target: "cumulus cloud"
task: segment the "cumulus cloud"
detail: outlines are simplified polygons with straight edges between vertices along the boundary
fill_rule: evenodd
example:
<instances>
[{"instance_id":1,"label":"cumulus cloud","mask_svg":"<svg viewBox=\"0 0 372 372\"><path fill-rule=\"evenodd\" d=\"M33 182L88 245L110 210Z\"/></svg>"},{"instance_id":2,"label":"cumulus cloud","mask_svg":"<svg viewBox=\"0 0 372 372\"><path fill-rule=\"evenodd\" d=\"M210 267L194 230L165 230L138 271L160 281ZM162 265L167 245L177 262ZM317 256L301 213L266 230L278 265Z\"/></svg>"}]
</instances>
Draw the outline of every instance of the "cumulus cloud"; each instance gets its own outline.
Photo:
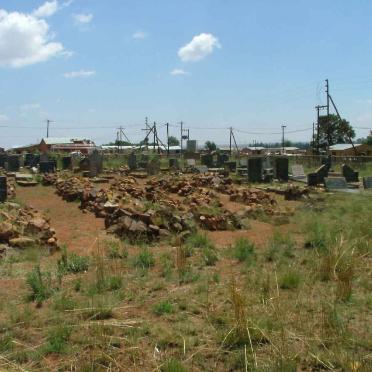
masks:
<instances>
[{"instance_id":1,"label":"cumulus cloud","mask_svg":"<svg viewBox=\"0 0 372 372\"><path fill-rule=\"evenodd\" d=\"M206 57L212 53L216 48L221 48L221 45L218 40L215 36L209 33L202 33L193 37L193 40L178 50L178 55L181 60L185 62L195 62L200 60Z\"/></svg>"},{"instance_id":2,"label":"cumulus cloud","mask_svg":"<svg viewBox=\"0 0 372 372\"><path fill-rule=\"evenodd\" d=\"M64 76L66 78L75 78L86 77L90 77L96 75L96 71L92 70L80 70L78 71L74 71L65 73Z\"/></svg>"},{"instance_id":3,"label":"cumulus cloud","mask_svg":"<svg viewBox=\"0 0 372 372\"><path fill-rule=\"evenodd\" d=\"M189 75L189 73L188 72L183 70L184 69L173 69L170 73L171 75L176 76L185 75Z\"/></svg>"},{"instance_id":4,"label":"cumulus cloud","mask_svg":"<svg viewBox=\"0 0 372 372\"><path fill-rule=\"evenodd\" d=\"M61 43L51 41L52 37L49 31L49 26L47 22L32 15L16 12L10 12L0 9L0 66L21 67L45 61L53 57L63 54L64 48Z\"/></svg>"},{"instance_id":5,"label":"cumulus cloud","mask_svg":"<svg viewBox=\"0 0 372 372\"><path fill-rule=\"evenodd\" d=\"M56 13L59 7L59 5L57 0L52 0L54 1L48 1L46 2L38 8L32 13L33 16L39 18L44 18L52 16L55 12Z\"/></svg>"},{"instance_id":6,"label":"cumulus cloud","mask_svg":"<svg viewBox=\"0 0 372 372\"><path fill-rule=\"evenodd\" d=\"M72 16L75 22L75 24L80 25L84 25L88 24L92 21L94 16L90 13L91 14L73 14Z\"/></svg>"},{"instance_id":7,"label":"cumulus cloud","mask_svg":"<svg viewBox=\"0 0 372 372\"><path fill-rule=\"evenodd\" d=\"M137 31L135 32L134 32L132 36L134 38L132 39L140 40L145 39L147 37L147 33L146 33L143 31Z\"/></svg>"}]
</instances>

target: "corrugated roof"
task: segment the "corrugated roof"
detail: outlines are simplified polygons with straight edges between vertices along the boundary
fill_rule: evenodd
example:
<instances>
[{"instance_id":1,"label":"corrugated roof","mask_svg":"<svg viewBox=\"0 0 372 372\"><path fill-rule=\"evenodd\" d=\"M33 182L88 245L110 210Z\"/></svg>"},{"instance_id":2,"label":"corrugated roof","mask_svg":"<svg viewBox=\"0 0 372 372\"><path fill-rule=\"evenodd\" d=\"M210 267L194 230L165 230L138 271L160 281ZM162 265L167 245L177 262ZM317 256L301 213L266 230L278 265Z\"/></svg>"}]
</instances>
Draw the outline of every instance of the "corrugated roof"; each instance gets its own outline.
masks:
<instances>
[{"instance_id":1,"label":"corrugated roof","mask_svg":"<svg viewBox=\"0 0 372 372\"><path fill-rule=\"evenodd\" d=\"M353 147L351 144L336 144L331 146L330 145L330 150L337 151L342 151L350 149L354 148ZM357 147L361 145L359 144L354 144L354 147Z\"/></svg>"},{"instance_id":2,"label":"corrugated roof","mask_svg":"<svg viewBox=\"0 0 372 372\"><path fill-rule=\"evenodd\" d=\"M75 138L59 137L61 138L55 137L50 137L48 138L43 138L43 141L48 145L67 144L73 144L75 140L76 141L82 141L86 139L84 138Z\"/></svg>"}]
</instances>

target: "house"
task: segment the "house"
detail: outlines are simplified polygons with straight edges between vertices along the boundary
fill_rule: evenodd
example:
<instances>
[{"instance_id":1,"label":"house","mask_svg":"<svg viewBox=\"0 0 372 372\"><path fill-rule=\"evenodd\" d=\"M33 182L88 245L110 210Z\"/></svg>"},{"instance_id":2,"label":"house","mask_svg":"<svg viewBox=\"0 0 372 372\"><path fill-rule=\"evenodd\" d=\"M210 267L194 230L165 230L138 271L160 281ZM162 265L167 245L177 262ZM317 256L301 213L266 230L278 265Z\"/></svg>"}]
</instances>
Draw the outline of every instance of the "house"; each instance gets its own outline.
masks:
<instances>
[{"instance_id":1,"label":"house","mask_svg":"<svg viewBox=\"0 0 372 372\"><path fill-rule=\"evenodd\" d=\"M330 147L330 151L333 156L372 156L372 145L364 144L354 144L354 148L352 144L336 144L331 146Z\"/></svg>"},{"instance_id":2,"label":"house","mask_svg":"<svg viewBox=\"0 0 372 372\"><path fill-rule=\"evenodd\" d=\"M50 137L42 139L39 145L39 152L65 152L69 153L73 151L79 151L84 154L88 154L89 153L96 148L95 143L91 140L84 138L73 138L69 137L61 138Z\"/></svg>"}]
</instances>

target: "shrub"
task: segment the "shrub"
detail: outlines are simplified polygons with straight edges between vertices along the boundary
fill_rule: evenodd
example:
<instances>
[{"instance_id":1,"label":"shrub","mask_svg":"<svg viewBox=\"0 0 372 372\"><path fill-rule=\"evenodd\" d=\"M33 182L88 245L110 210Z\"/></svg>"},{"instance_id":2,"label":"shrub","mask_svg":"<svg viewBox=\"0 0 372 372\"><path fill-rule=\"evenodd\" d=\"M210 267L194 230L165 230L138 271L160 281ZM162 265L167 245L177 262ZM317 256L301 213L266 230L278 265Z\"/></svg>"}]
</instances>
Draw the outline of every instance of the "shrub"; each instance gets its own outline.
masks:
<instances>
[{"instance_id":1,"label":"shrub","mask_svg":"<svg viewBox=\"0 0 372 372\"><path fill-rule=\"evenodd\" d=\"M163 301L159 303L158 303L153 306L153 311L155 314L160 316L166 314L170 314L174 311L172 303L171 303L168 301Z\"/></svg>"},{"instance_id":2,"label":"shrub","mask_svg":"<svg viewBox=\"0 0 372 372\"><path fill-rule=\"evenodd\" d=\"M60 325L50 331L45 348L44 352L48 354L49 353L62 353L66 351L67 345L68 342L71 334L71 328L65 325Z\"/></svg>"},{"instance_id":3,"label":"shrub","mask_svg":"<svg viewBox=\"0 0 372 372\"><path fill-rule=\"evenodd\" d=\"M42 273L39 266L36 266L32 271L27 274L26 279L26 284L30 287L31 291L29 298L30 301L35 301L41 304L45 300L49 298L53 293L51 285L51 276L49 272Z\"/></svg>"},{"instance_id":4,"label":"shrub","mask_svg":"<svg viewBox=\"0 0 372 372\"><path fill-rule=\"evenodd\" d=\"M110 241L106 243L107 245L107 256L112 259L124 259L128 257L128 252L126 248L120 243L122 242L114 241Z\"/></svg>"},{"instance_id":5,"label":"shrub","mask_svg":"<svg viewBox=\"0 0 372 372\"><path fill-rule=\"evenodd\" d=\"M203 260L206 266L214 266L218 260L218 258L217 254L215 250L210 248L204 248L202 254Z\"/></svg>"},{"instance_id":6,"label":"shrub","mask_svg":"<svg viewBox=\"0 0 372 372\"><path fill-rule=\"evenodd\" d=\"M190 235L186 241L186 245L193 248L208 248L215 249L214 245L211 240L210 240L206 234L195 233L191 235Z\"/></svg>"},{"instance_id":7,"label":"shrub","mask_svg":"<svg viewBox=\"0 0 372 372\"><path fill-rule=\"evenodd\" d=\"M89 267L89 258L85 256L79 256L74 253L70 254L72 255L67 255L66 247L65 249L64 247L61 258L58 262L58 272L62 274L72 273L75 274L87 271Z\"/></svg>"},{"instance_id":8,"label":"shrub","mask_svg":"<svg viewBox=\"0 0 372 372\"><path fill-rule=\"evenodd\" d=\"M141 252L134 258L134 267L145 269L147 269L155 265L155 260L153 255L147 248L143 248Z\"/></svg>"},{"instance_id":9,"label":"shrub","mask_svg":"<svg viewBox=\"0 0 372 372\"><path fill-rule=\"evenodd\" d=\"M279 282L281 290L282 289L294 289L298 288L301 279L300 274L296 271L292 270L288 270L287 272L282 275Z\"/></svg>"},{"instance_id":10,"label":"shrub","mask_svg":"<svg viewBox=\"0 0 372 372\"><path fill-rule=\"evenodd\" d=\"M106 286L108 290L112 290L113 291L120 289L122 286L122 278L118 276L111 276L106 279Z\"/></svg>"},{"instance_id":11,"label":"shrub","mask_svg":"<svg viewBox=\"0 0 372 372\"><path fill-rule=\"evenodd\" d=\"M235 241L235 243L233 247L233 257L239 261L240 262L244 262L251 263L254 261L255 257L255 245L251 242L245 238L240 238Z\"/></svg>"}]
</instances>

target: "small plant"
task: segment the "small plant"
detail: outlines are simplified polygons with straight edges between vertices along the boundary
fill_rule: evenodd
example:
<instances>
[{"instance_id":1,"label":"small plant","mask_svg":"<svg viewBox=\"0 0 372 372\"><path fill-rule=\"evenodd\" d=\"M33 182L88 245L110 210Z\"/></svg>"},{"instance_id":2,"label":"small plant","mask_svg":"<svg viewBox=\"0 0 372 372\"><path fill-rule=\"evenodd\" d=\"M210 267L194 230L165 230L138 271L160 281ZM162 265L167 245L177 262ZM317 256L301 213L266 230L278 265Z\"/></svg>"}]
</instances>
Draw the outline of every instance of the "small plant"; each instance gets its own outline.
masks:
<instances>
[{"instance_id":1,"label":"small plant","mask_svg":"<svg viewBox=\"0 0 372 372\"><path fill-rule=\"evenodd\" d=\"M147 269L155 265L155 260L153 254L147 249L149 248L143 248L140 253L136 256L135 257L133 263L134 267L138 268Z\"/></svg>"},{"instance_id":2,"label":"small plant","mask_svg":"<svg viewBox=\"0 0 372 372\"><path fill-rule=\"evenodd\" d=\"M173 305L168 301L163 301L159 303L158 303L153 306L153 311L156 315L160 316L166 314L170 314L174 312Z\"/></svg>"},{"instance_id":3,"label":"small plant","mask_svg":"<svg viewBox=\"0 0 372 372\"><path fill-rule=\"evenodd\" d=\"M73 310L76 306L76 302L72 297L65 295L67 294L63 292L57 296L54 300L54 301L53 305L54 309L61 311L69 310Z\"/></svg>"},{"instance_id":4,"label":"small plant","mask_svg":"<svg viewBox=\"0 0 372 372\"><path fill-rule=\"evenodd\" d=\"M51 274L48 272L42 273L39 266L36 266L32 271L27 274L26 279L26 284L30 287L31 291L29 298L30 301L35 301L40 304L51 296L53 292L51 285Z\"/></svg>"},{"instance_id":5,"label":"small plant","mask_svg":"<svg viewBox=\"0 0 372 372\"><path fill-rule=\"evenodd\" d=\"M128 258L128 252L122 244L121 242L112 240L106 243L107 247L107 256L112 259L124 259Z\"/></svg>"},{"instance_id":6,"label":"small plant","mask_svg":"<svg viewBox=\"0 0 372 372\"><path fill-rule=\"evenodd\" d=\"M185 245L194 248L208 248L215 249L214 245L211 240L210 240L206 234L195 233L191 235L190 235L187 240Z\"/></svg>"},{"instance_id":7,"label":"small plant","mask_svg":"<svg viewBox=\"0 0 372 372\"><path fill-rule=\"evenodd\" d=\"M47 341L44 352L47 354L52 353L56 353L60 354L65 352L67 348L67 346L71 333L71 328L65 325L60 325L55 328L51 330L48 336Z\"/></svg>"},{"instance_id":8,"label":"small plant","mask_svg":"<svg viewBox=\"0 0 372 372\"><path fill-rule=\"evenodd\" d=\"M164 364L160 369L161 372L184 372L188 371L186 369L179 360L173 358L168 360L164 363Z\"/></svg>"},{"instance_id":9,"label":"small plant","mask_svg":"<svg viewBox=\"0 0 372 372\"><path fill-rule=\"evenodd\" d=\"M290 269L282 275L279 281L280 288L283 289L295 289L299 286L301 279L299 272L296 271L292 269Z\"/></svg>"},{"instance_id":10,"label":"small plant","mask_svg":"<svg viewBox=\"0 0 372 372\"><path fill-rule=\"evenodd\" d=\"M203 262L204 260L205 265L210 266L214 266L218 260L218 258L217 254L215 250L211 248L204 248L202 252Z\"/></svg>"},{"instance_id":11,"label":"small plant","mask_svg":"<svg viewBox=\"0 0 372 372\"><path fill-rule=\"evenodd\" d=\"M106 285L107 289L112 291L119 290L122 286L122 278L118 276L109 276L106 280Z\"/></svg>"},{"instance_id":12,"label":"small plant","mask_svg":"<svg viewBox=\"0 0 372 372\"><path fill-rule=\"evenodd\" d=\"M235 243L232 248L233 252L233 257L239 261L240 262L252 263L255 259L255 245L245 238L240 238L235 241Z\"/></svg>"},{"instance_id":13,"label":"small plant","mask_svg":"<svg viewBox=\"0 0 372 372\"><path fill-rule=\"evenodd\" d=\"M89 258L85 256L79 256L74 253L70 255L67 254L67 251L65 247L62 252L62 255L60 260L58 260L58 272L62 274L66 274L71 273L76 274L78 273L87 271L89 267Z\"/></svg>"},{"instance_id":14,"label":"small plant","mask_svg":"<svg viewBox=\"0 0 372 372\"><path fill-rule=\"evenodd\" d=\"M170 278L172 274L172 271L174 267L174 263L169 253L164 253L160 256L161 276L165 278Z\"/></svg>"}]
</instances>

